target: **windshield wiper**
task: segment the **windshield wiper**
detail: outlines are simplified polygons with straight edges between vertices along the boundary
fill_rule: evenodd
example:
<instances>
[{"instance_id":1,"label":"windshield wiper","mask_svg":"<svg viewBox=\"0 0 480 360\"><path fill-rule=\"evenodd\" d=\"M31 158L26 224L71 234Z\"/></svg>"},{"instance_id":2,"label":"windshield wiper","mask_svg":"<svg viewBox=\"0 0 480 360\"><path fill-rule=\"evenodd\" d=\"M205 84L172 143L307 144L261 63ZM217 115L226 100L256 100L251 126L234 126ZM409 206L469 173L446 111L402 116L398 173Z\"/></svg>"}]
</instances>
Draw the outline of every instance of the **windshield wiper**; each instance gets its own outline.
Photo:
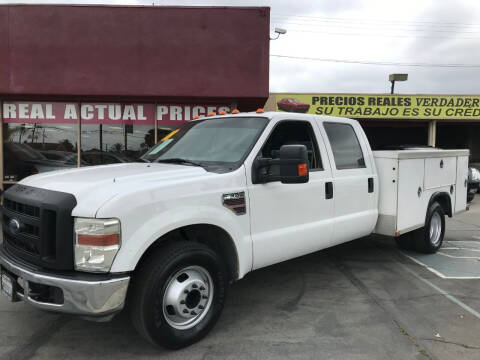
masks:
<instances>
[{"instance_id":1,"label":"windshield wiper","mask_svg":"<svg viewBox=\"0 0 480 360\"><path fill-rule=\"evenodd\" d=\"M157 160L157 162L162 163L187 164L200 167L204 167L201 164L196 162L181 158L168 158L166 159L161 159Z\"/></svg>"}]
</instances>

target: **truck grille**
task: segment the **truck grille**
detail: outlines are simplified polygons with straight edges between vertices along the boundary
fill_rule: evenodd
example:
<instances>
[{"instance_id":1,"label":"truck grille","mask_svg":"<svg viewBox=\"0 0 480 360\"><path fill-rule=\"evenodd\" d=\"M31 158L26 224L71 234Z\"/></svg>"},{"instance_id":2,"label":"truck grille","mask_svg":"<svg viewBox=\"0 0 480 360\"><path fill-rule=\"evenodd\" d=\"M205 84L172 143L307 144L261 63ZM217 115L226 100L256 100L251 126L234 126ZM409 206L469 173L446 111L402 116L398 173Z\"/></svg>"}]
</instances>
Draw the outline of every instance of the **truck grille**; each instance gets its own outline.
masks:
<instances>
[{"instance_id":1,"label":"truck grille","mask_svg":"<svg viewBox=\"0 0 480 360\"><path fill-rule=\"evenodd\" d=\"M13 255L32 263L46 268L72 270L73 266L73 220L71 212L77 201L71 194L25 186L17 184L8 189L4 194L4 201L2 209L4 248Z\"/></svg>"},{"instance_id":2,"label":"truck grille","mask_svg":"<svg viewBox=\"0 0 480 360\"><path fill-rule=\"evenodd\" d=\"M35 206L32 206L27 204L23 204L7 199L5 199L4 203L4 207L7 209L17 213L26 215L38 218L40 215L40 208Z\"/></svg>"},{"instance_id":3,"label":"truck grille","mask_svg":"<svg viewBox=\"0 0 480 360\"><path fill-rule=\"evenodd\" d=\"M37 244L37 242L32 239L29 240L28 237L12 236L7 233L4 233L4 239L8 244L31 254L38 255L40 254Z\"/></svg>"}]
</instances>

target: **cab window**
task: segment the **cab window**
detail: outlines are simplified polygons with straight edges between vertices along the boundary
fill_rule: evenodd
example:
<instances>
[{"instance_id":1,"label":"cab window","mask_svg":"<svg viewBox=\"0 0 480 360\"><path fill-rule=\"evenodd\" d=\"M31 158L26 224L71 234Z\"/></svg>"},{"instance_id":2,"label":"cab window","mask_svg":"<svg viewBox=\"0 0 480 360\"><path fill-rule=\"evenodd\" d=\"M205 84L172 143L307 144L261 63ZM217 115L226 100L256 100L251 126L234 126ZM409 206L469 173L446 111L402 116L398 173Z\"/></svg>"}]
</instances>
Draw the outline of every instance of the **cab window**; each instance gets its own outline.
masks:
<instances>
[{"instance_id":1,"label":"cab window","mask_svg":"<svg viewBox=\"0 0 480 360\"><path fill-rule=\"evenodd\" d=\"M360 144L353 128L350 124L342 123L325 122L324 125L325 130L330 143L333 154L336 167L339 170L361 168L365 168L365 163L363 153Z\"/></svg>"},{"instance_id":2,"label":"cab window","mask_svg":"<svg viewBox=\"0 0 480 360\"><path fill-rule=\"evenodd\" d=\"M307 149L310 170L323 170L322 163L317 143L312 126L309 122L301 121L283 121L278 123L265 144L262 149L262 157L275 159L279 157L279 151L281 146L286 145L305 145Z\"/></svg>"}]
</instances>

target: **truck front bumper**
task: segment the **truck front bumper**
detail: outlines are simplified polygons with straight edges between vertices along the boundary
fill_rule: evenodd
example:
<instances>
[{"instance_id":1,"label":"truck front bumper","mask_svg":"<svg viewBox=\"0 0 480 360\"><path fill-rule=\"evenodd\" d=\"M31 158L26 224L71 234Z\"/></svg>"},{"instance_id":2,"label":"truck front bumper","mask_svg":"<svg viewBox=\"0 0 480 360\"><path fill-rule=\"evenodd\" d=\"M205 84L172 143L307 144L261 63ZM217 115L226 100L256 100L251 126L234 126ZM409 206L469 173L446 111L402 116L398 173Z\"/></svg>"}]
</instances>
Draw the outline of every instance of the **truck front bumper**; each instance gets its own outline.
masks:
<instances>
[{"instance_id":1,"label":"truck front bumper","mask_svg":"<svg viewBox=\"0 0 480 360\"><path fill-rule=\"evenodd\" d=\"M65 313L100 319L112 316L124 307L130 276L126 275L117 276L98 274L83 274L77 273L64 276L33 267L12 257L1 247L0 252L0 259L1 271L9 276L14 282L12 301L23 300L27 303L39 309L55 312Z\"/></svg>"}]
</instances>

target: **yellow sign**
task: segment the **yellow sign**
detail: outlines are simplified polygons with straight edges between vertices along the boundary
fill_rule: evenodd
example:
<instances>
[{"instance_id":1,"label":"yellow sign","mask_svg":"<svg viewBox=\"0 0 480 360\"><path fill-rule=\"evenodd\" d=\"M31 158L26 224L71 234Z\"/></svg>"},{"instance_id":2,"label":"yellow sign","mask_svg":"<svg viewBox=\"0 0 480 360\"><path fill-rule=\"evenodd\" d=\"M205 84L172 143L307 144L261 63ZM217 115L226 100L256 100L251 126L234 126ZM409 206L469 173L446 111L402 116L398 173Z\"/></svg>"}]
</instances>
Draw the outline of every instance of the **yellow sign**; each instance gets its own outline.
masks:
<instances>
[{"instance_id":1,"label":"yellow sign","mask_svg":"<svg viewBox=\"0 0 480 360\"><path fill-rule=\"evenodd\" d=\"M276 105L277 111L283 111L345 117L357 119L447 119L480 120L480 96L459 95L455 96L445 95L385 95L351 94L276 94Z\"/></svg>"}]
</instances>

